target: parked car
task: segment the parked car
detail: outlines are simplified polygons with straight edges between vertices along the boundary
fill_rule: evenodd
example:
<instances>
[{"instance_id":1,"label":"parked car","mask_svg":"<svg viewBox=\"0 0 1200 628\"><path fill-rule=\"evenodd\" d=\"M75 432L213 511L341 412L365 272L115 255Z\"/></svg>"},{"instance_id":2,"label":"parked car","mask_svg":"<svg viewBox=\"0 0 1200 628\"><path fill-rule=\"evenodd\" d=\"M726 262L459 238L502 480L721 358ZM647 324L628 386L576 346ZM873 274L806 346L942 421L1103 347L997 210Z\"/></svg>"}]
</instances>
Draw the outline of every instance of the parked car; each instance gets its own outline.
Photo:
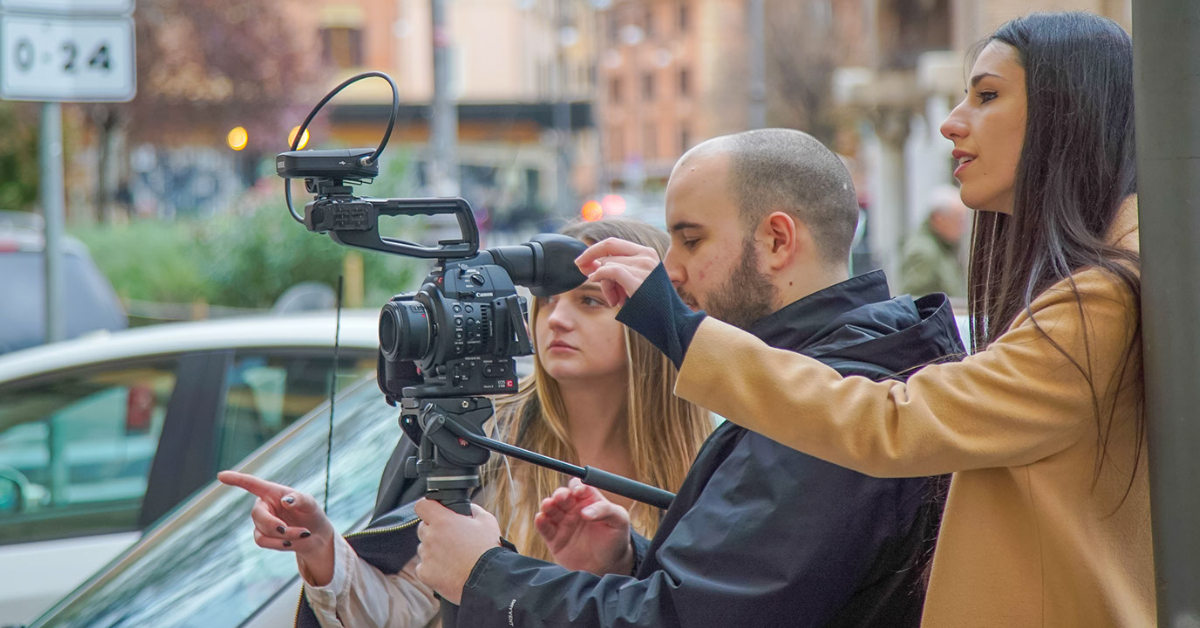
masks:
<instances>
[{"instance_id":1,"label":"parked car","mask_svg":"<svg viewBox=\"0 0 1200 628\"><path fill-rule=\"evenodd\" d=\"M29 620L137 540L141 532L224 469L231 467L330 396L335 317L333 312L279 317L259 317L161 325L78 339L0 356L0 566L0 625ZM375 371L377 351L377 311L346 311L342 316L338 378L340 388Z\"/></svg>"},{"instance_id":2,"label":"parked car","mask_svg":"<svg viewBox=\"0 0 1200 628\"><path fill-rule=\"evenodd\" d=\"M167 517L113 563L32 623L28 628L71 627L241 628L291 626L299 600L300 583L293 555L261 549L254 543L249 513L255 498L244 491L214 482ZM339 531L363 527L372 509L381 472L401 434L397 421L399 409L387 405L372 378L351 387L336 398L329 480L328 515ZM327 404L318 407L248 459L238 470L303 490L321 499L325 492L326 453L330 414Z\"/></svg>"},{"instance_id":3,"label":"parked car","mask_svg":"<svg viewBox=\"0 0 1200 628\"><path fill-rule=\"evenodd\" d=\"M6 297L0 300L0 354L39 345L45 342L45 280L43 223L39 215L22 212L0 211L0 293ZM66 338L73 338L94 330L121 330L128 326L127 316L110 283L93 262L86 247L74 238L64 237L62 243L63 265L67 310L63 313Z\"/></svg>"}]
</instances>

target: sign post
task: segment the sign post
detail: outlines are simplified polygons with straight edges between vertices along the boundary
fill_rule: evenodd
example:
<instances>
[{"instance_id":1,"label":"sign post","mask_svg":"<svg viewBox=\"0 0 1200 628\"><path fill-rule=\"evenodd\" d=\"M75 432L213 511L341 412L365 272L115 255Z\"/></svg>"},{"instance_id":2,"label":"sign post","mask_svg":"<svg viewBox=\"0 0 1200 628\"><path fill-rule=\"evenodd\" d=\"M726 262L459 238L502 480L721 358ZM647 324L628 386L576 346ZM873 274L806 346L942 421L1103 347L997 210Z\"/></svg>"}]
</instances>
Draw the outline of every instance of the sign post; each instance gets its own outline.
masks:
<instances>
[{"instance_id":1,"label":"sign post","mask_svg":"<svg viewBox=\"0 0 1200 628\"><path fill-rule=\"evenodd\" d=\"M134 0L0 0L0 99L42 101L39 148L41 205L44 214L45 298L46 341L53 342L65 339L65 280L61 252L61 242L65 212L61 102L126 102L136 94L135 38L132 16Z\"/></svg>"}]
</instances>

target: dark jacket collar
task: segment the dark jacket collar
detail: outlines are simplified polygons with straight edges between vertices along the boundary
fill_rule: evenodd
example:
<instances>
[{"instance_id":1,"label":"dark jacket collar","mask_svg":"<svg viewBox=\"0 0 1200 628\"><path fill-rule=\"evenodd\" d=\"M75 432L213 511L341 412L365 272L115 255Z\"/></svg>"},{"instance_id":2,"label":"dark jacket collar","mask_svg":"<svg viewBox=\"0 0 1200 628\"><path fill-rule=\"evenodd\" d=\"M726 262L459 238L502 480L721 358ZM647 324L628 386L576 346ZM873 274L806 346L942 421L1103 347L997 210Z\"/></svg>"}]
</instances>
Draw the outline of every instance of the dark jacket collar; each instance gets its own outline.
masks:
<instances>
[{"instance_id":1,"label":"dark jacket collar","mask_svg":"<svg viewBox=\"0 0 1200 628\"><path fill-rule=\"evenodd\" d=\"M807 345L814 336L841 315L870 304L889 301L890 293L883 271L876 270L841 282L797 300L753 324L748 331L772 347L798 350Z\"/></svg>"},{"instance_id":2,"label":"dark jacket collar","mask_svg":"<svg viewBox=\"0 0 1200 628\"><path fill-rule=\"evenodd\" d=\"M752 325L749 331L771 346L800 352L847 372L877 378L890 372L900 372L914 365L943 361L948 357L965 355L949 301L943 293L932 294L916 300L907 295L890 298L885 276L880 270L852 278L798 300Z\"/></svg>"}]
</instances>

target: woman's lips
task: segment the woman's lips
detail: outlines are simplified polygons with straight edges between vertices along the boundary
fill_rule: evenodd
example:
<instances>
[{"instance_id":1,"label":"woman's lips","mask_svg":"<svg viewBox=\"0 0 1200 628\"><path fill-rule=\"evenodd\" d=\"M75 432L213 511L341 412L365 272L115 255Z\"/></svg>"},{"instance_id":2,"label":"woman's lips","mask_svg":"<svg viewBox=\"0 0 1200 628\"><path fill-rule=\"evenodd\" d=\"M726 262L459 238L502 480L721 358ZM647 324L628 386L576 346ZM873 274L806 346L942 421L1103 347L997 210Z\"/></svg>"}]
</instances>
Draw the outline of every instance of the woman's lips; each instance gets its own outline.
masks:
<instances>
[{"instance_id":1,"label":"woman's lips","mask_svg":"<svg viewBox=\"0 0 1200 628\"><path fill-rule=\"evenodd\" d=\"M954 176L957 178L964 169L978 157L959 149L952 150L952 157L960 163L954 172Z\"/></svg>"},{"instance_id":2,"label":"woman's lips","mask_svg":"<svg viewBox=\"0 0 1200 628\"><path fill-rule=\"evenodd\" d=\"M564 342L558 341L554 341L549 345L548 350L552 352L557 350L572 351L577 351L577 348Z\"/></svg>"}]
</instances>

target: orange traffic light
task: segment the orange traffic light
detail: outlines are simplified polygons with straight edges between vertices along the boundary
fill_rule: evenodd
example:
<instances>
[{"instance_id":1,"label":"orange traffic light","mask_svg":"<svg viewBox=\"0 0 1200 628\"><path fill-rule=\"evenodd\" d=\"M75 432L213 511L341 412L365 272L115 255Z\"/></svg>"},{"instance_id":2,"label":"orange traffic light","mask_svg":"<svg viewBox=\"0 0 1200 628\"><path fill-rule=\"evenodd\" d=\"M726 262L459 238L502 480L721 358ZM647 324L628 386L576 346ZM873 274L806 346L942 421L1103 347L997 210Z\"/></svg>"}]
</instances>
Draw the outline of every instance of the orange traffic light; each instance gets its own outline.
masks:
<instances>
[{"instance_id":1,"label":"orange traffic light","mask_svg":"<svg viewBox=\"0 0 1200 628\"><path fill-rule=\"evenodd\" d=\"M590 222L594 222L603 218L605 212L600 202L592 200L585 203L582 208L581 213L583 220Z\"/></svg>"}]
</instances>

